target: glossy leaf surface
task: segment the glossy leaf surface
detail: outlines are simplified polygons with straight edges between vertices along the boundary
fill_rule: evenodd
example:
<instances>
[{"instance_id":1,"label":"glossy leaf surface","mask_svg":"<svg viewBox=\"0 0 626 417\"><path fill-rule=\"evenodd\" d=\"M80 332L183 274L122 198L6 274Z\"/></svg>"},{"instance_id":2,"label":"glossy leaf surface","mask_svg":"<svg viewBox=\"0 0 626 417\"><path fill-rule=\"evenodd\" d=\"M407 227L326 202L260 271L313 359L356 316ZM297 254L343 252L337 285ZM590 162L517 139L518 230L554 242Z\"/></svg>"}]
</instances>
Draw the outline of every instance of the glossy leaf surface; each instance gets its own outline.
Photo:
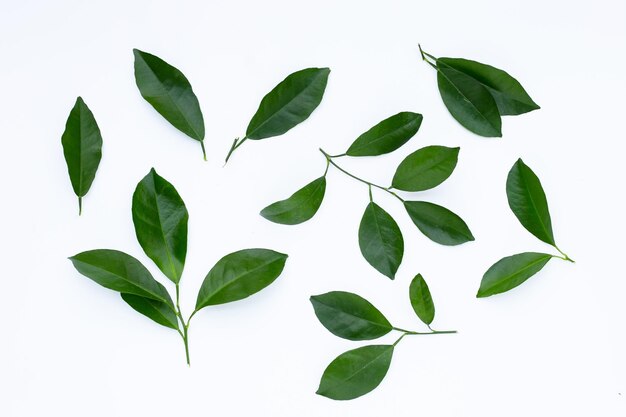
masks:
<instances>
[{"instance_id":1,"label":"glossy leaf surface","mask_svg":"<svg viewBox=\"0 0 626 417\"><path fill-rule=\"evenodd\" d=\"M370 202L366 208L359 227L359 244L361 252L367 262L380 272L391 279L394 279L403 257L404 245L402 234L395 220L383 209L374 202Z\"/></svg>"},{"instance_id":2,"label":"glossy leaf surface","mask_svg":"<svg viewBox=\"0 0 626 417\"><path fill-rule=\"evenodd\" d=\"M315 215L322 203L324 197L326 186L326 178L323 176L311 182L286 199L272 204L263 209L260 213L264 218L275 223L290 225L300 224L310 219Z\"/></svg>"},{"instance_id":3,"label":"glossy leaf surface","mask_svg":"<svg viewBox=\"0 0 626 417\"><path fill-rule=\"evenodd\" d=\"M423 119L421 114L409 112L401 112L382 121L358 137L347 150L346 154L350 156L375 156L393 152L403 145L416 134L419 129Z\"/></svg>"},{"instance_id":4,"label":"glossy leaf surface","mask_svg":"<svg viewBox=\"0 0 626 417\"><path fill-rule=\"evenodd\" d=\"M419 201L405 201L404 205L410 217L413 222L423 234L433 241L443 245L457 245L475 240L466 223L456 214L444 207L429 202Z\"/></svg>"},{"instance_id":5,"label":"glossy leaf surface","mask_svg":"<svg viewBox=\"0 0 626 417\"><path fill-rule=\"evenodd\" d=\"M161 325L174 329L178 329L178 319L173 309L163 302L144 297L138 296L133 294L121 293L121 298L136 311Z\"/></svg>"},{"instance_id":6,"label":"glossy leaf surface","mask_svg":"<svg viewBox=\"0 0 626 417\"><path fill-rule=\"evenodd\" d=\"M408 191L421 191L433 188L445 181L453 172L457 164L460 148L450 148L442 146L427 146L416 151L406 157L399 165L394 175L392 182L392 187L399 190Z\"/></svg>"},{"instance_id":7,"label":"glossy leaf surface","mask_svg":"<svg viewBox=\"0 0 626 417\"><path fill-rule=\"evenodd\" d=\"M496 294L502 293L517 287L542 269L552 257L551 255L542 253L526 252L503 258L490 267L485 273L482 279L477 295L478 298L487 297Z\"/></svg>"},{"instance_id":8,"label":"glossy leaf surface","mask_svg":"<svg viewBox=\"0 0 626 417\"><path fill-rule=\"evenodd\" d=\"M412 281L409 288L410 301L414 311L421 321L428 325L430 325L434 319L435 313L435 309L431 294L428 286L421 274L417 274Z\"/></svg>"}]
</instances>

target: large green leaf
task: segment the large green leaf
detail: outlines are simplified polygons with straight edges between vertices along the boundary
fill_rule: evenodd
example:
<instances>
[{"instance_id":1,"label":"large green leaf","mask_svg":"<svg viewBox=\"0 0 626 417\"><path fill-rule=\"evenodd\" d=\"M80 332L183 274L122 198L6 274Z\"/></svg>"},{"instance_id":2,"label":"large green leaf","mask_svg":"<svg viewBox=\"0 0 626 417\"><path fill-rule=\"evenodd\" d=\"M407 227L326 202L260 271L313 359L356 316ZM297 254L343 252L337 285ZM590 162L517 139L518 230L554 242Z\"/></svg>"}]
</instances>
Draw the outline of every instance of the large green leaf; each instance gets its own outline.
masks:
<instances>
[{"instance_id":1,"label":"large green leaf","mask_svg":"<svg viewBox=\"0 0 626 417\"><path fill-rule=\"evenodd\" d=\"M421 191L433 188L445 181L453 172L457 164L460 148L450 148L442 146L427 146L416 151L407 156L399 165L394 175L392 182L392 187L399 190L408 191Z\"/></svg>"},{"instance_id":2,"label":"large green leaf","mask_svg":"<svg viewBox=\"0 0 626 417\"><path fill-rule=\"evenodd\" d=\"M179 323L175 312L170 306L163 302L132 294L121 293L121 298L136 311L159 324L176 330L179 329Z\"/></svg>"},{"instance_id":3,"label":"large green leaf","mask_svg":"<svg viewBox=\"0 0 626 417\"><path fill-rule=\"evenodd\" d=\"M67 119L65 130L62 136L62 144L69 175L73 189L79 201L79 215L82 210L82 197L86 195L91 186L94 179L101 159L102 137L94 116L81 97L78 97Z\"/></svg>"},{"instance_id":4,"label":"large green leaf","mask_svg":"<svg viewBox=\"0 0 626 417\"><path fill-rule=\"evenodd\" d=\"M401 112L382 121L358 137L347 150L346 154L350 156L377 156L395 151L403 145L416 134L419 129L423 119L421 114L409 112Z\"/></svg>"},{"instance_id":5,"label":"large green leaf","mask_svg":"<svg viewBox=\"0 0 626 417\"><path fill-rule=\"evenodd\" d=\"M308 118L321 102L326 87L330 69L326 68L308 68L290 74L263 98L257 111L250 121L246 133L246 139L263 139L283 134Z\"/></svg>"},{"instance_id":6,"label":"large green leaf","mask_svg":"<svg viewBox=\"0 0 626 417\"><path fill-rule=\"evenodd\" d=\"M466 223L456 214L444 207L429 202L419 201L405 201L404 205L411 219L421 232L433 241L443 245L457 245L475 240Z\"/></svg>"},{"instance_id":7,"label":"large green leaf","mask_svg":"<svg viewBox=\"0 0 626 417\"><path fill-rule=\"evenodd\" d=\"M395 220L383 209L374 202L370 202L366 208L361 221L359 229L359 244L361 252L367 262L380 272L391 279L394 279L403 257L404 245L402 234Z\"/></svg>"},{"instance_id":8,"label":"large green leaf","mask_svg":"<svg viewBox=\"0 0 626 417\"><path fill-rule=\"evenodd\" d=\"M225 256L219 260L206 276L198 295L196 306L196 311L206 306L226 303L242 299L256 293L271 284L281 273L288 255L266 249L247 249L235 252Z\"/></svg>"},{"instance_id":9,"label":"large green leaf","mask_svg":"<svg viewBox=\"0 0 626 417\"><path fill-rule=\"evenodd\" d=\"M310 219L315 215L322 203L324 197L326 186L326 178L323 176L311 182L296 192L288 198L274 203L263 209L260 213L264 218L275 223L290 225L300 224Z\"/></svg>"},{"instance_id":10,"label":"large green leaf","mask_svg":"<svg viewBox=\"0 0 626 417\"><path fill-rule=\"evenodd\" d=\"M355 341L376 339L390 332L394 328L381 312L368 301L353 293L338 291L328 293L310 297L315 313L319 320L330 332L339 337Z\"/></svg>"},{"instance_id":11,"label":"large green leaf","mask_svg":"<svg viewBox=\"0 0 626 417\"><path fill-rule=\"evenodd\" d=\"M394 345L369 345L345 352L332 361L325 370L321 379L317 394L336 400L349 400L359 397L372 391L380 384L386 375L390 365L394 349Z\"/></svg>"},{"instance_id":12,"label":"large green leaf","mask_svg":"<svg viewBox=\"0 0 626 417\"><path fill-rule=\"evenodd\" d=\"M431 324L435 315L435 308L429 288L421 274L417 274L411 282L409 290L410 302L417 316L427 325Z\"/></svg>"},{"instance_id":13,"label":"large green leaf","mask_svg":"<svg viewBox=\"0 0 626 417\"><path fill-rule=\"evenodd\" d=\"M187 236L188 214L185 204L172 184L157 174L152 168L149 173L139 182L133 195L132 204L132 215L137 238L144 251L167 277L175 283L179 283L184 267L187 248Z\"/></svg>"},{"instance_id":14,"label":"large green leaf","mask_svg":"<svg viewBox=\"0 0 626 417\"><path fill-rule=\"evenodd\" d=\"M100 249L83 252L69 258L78 272L105 287L118 292L132 294L165 302L173 308L173 303L165 287L155 280L150 273L138 260L127 254L116 250Z\"/></svg>"},{"instance_id":15,"label":"large green leaf","mask_svg":"<svg viewBox=\"0 0 626 417\"><path fill-rule=\"evenodd\" d=\"M542 253L526 252L503 258L490 267L485 273L482 279L477 295L478 299L505 292L520 285L542 269L545 265L552 257L552 255Z\"/></svg>"},{"instance_id":16,"label":"large green leaf","mask_svg":"<svg viewBox=\"0 0 626 417\"><path fill-rule=\"evenodd\" d=\"M555 246L555 242L547 200L543 189L539 179L529 167L519 158L509 172L506 185L506 190L509 206L522 225L531 233L539 239L551 245Z\"/></svg>"}]
</instances>

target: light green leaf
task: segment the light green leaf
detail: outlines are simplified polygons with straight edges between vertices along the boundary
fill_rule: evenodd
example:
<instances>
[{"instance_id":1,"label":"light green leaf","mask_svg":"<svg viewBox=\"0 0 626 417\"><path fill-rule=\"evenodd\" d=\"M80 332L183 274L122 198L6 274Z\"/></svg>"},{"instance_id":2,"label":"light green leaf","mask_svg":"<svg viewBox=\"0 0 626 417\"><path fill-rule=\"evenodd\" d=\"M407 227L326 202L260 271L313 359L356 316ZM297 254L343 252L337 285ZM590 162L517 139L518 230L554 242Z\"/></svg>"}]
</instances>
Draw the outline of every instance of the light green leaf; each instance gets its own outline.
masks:
<instances>
[{"instance_id":1,"label":"light green leaf","mask_svg":"<svg viewBox=\"0 0 626 417\"><path fill-rule=\"evenodd\" d=\"M508 291L520 285L542 269L552 257L552 255L542 253L526 252L503 258L490 267L485 273L482 279L477 295L478 298L486 297Z\"/></svg>"},{"instance_id":2,"label":"light green leaf","mask_svg":"<svg viewBox=\"0 0 626 417\"><path fill-rule=\"evenodd\" d=\"M435 314L435 307L427 284L421 274L417 274L412 281L409 289L410 301L414 311L421 321L428 325L432 324Z\"/></svg>"},{"instance_id":3,"label":"light green leaf","mask_svg":"<svg viewBox=\"0 0 626 417\"><path fill-rule=\"evenodd\" d=\"M409 155L401 162L396 171L392 181L392 187L399 190L408 191L421 191L433 188L445 181L453 172L457 164L460 148L450 148L442 146L427 146L416 151Z\"/></svg>"},{"instance_id":4,"label":"light green leaf","mask_svg":"<svg viewBox=\"0 0 626 417\"><path fill-rule=\"evenodd\" d=\"M398 149L414 136L419 129L423 119L421 114L409 112L401 112L382 121L358 137L347 150L346 154L350 156L376 156L392 152Z\"/></svg>"},{"instance_id":5,"label":"light green leaf","mask_svg":"<svg viewBox=\"0 0 626 417\"><path fill-rule=\"evenodd\" d=\"M323 176L313 181L293 194L287 199L276 202L263 209L260 213L264 218L275 223L290 225L300 224L310 219L315 215L322 203L324 197L326 186L326 178Z\"/></svg>"}]
</instances>

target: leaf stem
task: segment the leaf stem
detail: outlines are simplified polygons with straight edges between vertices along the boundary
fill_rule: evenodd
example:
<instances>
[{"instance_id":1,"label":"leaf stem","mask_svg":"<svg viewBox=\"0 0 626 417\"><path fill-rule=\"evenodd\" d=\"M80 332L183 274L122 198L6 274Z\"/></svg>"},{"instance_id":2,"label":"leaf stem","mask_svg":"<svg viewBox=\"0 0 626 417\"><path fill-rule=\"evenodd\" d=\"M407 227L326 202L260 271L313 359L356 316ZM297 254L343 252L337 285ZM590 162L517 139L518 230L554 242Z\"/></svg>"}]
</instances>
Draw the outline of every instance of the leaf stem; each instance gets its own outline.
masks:
<instances>
[{"instance_id":1,"label":"leaf stem","mask_svg":"<svg viewBox=\"0 0 626 417\"><path fill-rule=\"evenodd\" d=\"M558 256L554 255L552 256L566 261L568 261L574 263L576 262L572 259L555 245L554 244L555 249L563 256Z\"/></svg>"},{"instance_id":2,"label":"leaf stem","mask_svg":"<svg viewBox=\"0 0 626 417\"><path fill-rule=\"evenodd\" d=\"M79 217L82 213L82 198L80 195L78 198L79 215Z\"/></svg>"},{"instance_id":3,"label":"leaf stem","mask_svg":"<svg viewBox=\"0 0 626 417\"><path fill-rule=\"evenodd\" d=\"M185 349L186 359L187 365L190 365L190 359L188 343L188 334L189 322L193 314L189 318L187 322L184 320L181 309L179 303L179 294L180 292L178 283L176 283L176 303L177 315L182 325L183 331L178 330L183 340L184 345Z\"/></svg>"},{"instance_id":4,"label":"leaf stem","mask_svg":"<svg viewBox=\"0 0 626 417\"><path fill-rule=\"evenodd\" d=\"M437 62L437 58L430 54L422 50L421 46L419 43L418 46L422 59L435 69L437 70L438 69L437 66L428 60L427 57L430 58L436 62Z\"/></svg>"},{"instance_id":5,"label":"leaf stem","mask_svg":"<svg viewBox=\"0 0 626 417\"><path fill-rule=\"evenodd\" d=\"M393 343L393 346L396 346L405 336L418 335L424 335L445 334L456 334L457 332L456 330L450 331L440 331L422 332L418 332L408 331L400 329L394 327L394 330L397 330L403 332L401 336Z\"/></svg>"},{"instance_id":6,"label":"leaf stem","mask_svg":"<svg viewBox=\"0 0 626 417\"><path fill-rule=\"evenodd\" d=\"M248 139L246 135L242 138L235 138L231 147L225 159L225 161L224 165L226 165L232 154L236 149Z\"/></svg>"},{"instance_id":7,"label":"leaf stem","mask_svg":"<svg viewBox=\"0 0 626 417\"><path fill-rule=\"evenodd\" d=\"M204 142L203 140L200 141L201 147L203 154L204 161L207 161L206 152Z\"/></svg>"}]
</instances>

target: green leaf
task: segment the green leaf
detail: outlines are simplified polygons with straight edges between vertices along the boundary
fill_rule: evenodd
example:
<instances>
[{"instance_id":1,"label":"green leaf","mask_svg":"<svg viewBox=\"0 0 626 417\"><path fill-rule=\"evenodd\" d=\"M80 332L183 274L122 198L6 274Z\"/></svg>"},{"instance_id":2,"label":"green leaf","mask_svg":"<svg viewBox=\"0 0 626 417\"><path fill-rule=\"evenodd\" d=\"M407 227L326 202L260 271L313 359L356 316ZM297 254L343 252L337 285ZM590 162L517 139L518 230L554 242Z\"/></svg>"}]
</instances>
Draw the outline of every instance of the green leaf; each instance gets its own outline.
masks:
<instances>
[{"instance_id":1,"label":"green leaf","mask_svg":"<svg viewBox=\"0 0 626 417\"><path fill-rule=\"evenodd\" d=\"M444 245L453 246L475 240L466 223L456 214L444 207L429 202L417 201L405 201L404 205L409 215L413 222L419 229L422 233L435 242Z\"/></svg>"},{"instance_id":2,"label":"green leaf","mask_svg":"<svg viewBox=\"0 0 626 417\"><path fill-rule=\"evenodd\" d=\"M460 148L450 148L442 146L427 146L416 151L409 155L401 162L396 171L392 181L392 187L399 190L408 191L421 191L433 188L445 181L453 172L457 164Z\"/></svg>"},{"instance_id":3,"label":"green leaf","mask_svg":"<svg viewBox=\"0 0 626 417\"><path fill-rule=\"evenodd\" d=\"M65 130L62 136L62 145L70 179L74 191L79 200L79 215L82 210L82 197L86 195L90 188L95 177L101 159L102 137L100 131L93 114L84 102L79 96L67 120Z\"/></svg>"},{"instance_id":4,"label":"green leaf","mask_svg":"<svg viewBox=\"0 0 626 417\"><path fill-rule=\"evenodd\" d=\"M539 179L529 167L519 158L509 172L506 185L506 190L509 206L522 225L531 233L542 241L555 247L555 242L547 200L543 189Z\"/></svg>"},{"instance_id":5,"label":"green leaf","mask_svg":"<svg viewBox=\"0 0 626 417\"><path fill-rule=\"evenodd\" d=\"M409 289L410 301L413 309L422 322L429 326L433 321L435 313L435 307L427 284L421 274L417 274L412 281Z\"/></svg>"},{"instance_id":6,"label":"green leaf","mask_svg":"<svg viewBox=\"0 0 626 417\"><path fill-rule=\"evenodd\" d=\"M121 293L121 298L136 311L143 315L164 326L177 330L179 329L179 323L175 312L169 305L163 302L132 294Z\"/></svg>"},{"instance_id":7,"label":"green leaf","mask_svg":"<svg viewBox=\"0 0 626 417\"><path fill-rule=\"evenodd\" d=\"M324 372L318 389L316 393L334 400L349 400L357 398L374 390L382 381L386 375L390 365L394 349L394 345L370 345L348 351L340 355L330 363Z\"/></svg>"},{"instance_id":8,"label":"green leaf","mask_svg":"<svg viewBox=\"0 0 626 417\"><path fill-rule=\"evenodd\" d=\"M485 273L482 279L477 295L478 299L496 294L502 293L517 287L542 269L545 265L552 257L552 255L542 253L526 252L503 258L490 267Z\"/></svg>"},{"instance_id":9,"label":"green leaf","mask_svg":"<svg viewBox=\"0 0 626 417\"><path fill-rule=\"evenodd\" d=\"M472 132L484 137L501 137L501 119L496 102L488 89L473 78L444 64L437 64L437 77L440 94L445 105L451 114L459 123Z\"/></svg>"},{"instance_id":10,"label":"green leaf","mask_svg":"<svg viewBox=\"0 0 626 417\"><path fill-rule=\"evenodd\" d=\"M419 129L423 119L421 114L409 112L401 112L382 121L358 137L347 150L346 154L350 156L376 156L392 152L398 149L417 133Z\"/></svg>"},{"instance_id":11,"label":"green leaf","mask_svg":"<svg viewBox=\"0 0 626 417\"><path fill-rule=\"evenodd\" d=\"M207 306L226 303L243 299L261 290L269 285L281 274L288 255L266 249L247 249L235 252L225 256L219 260L206 276L198 295L196 306L196 311Z\"/></svg>"},{"instance_id":12,"label":"green leaf","mask_svg":"<svg viewBox=\"0 0 626 417\"><path fill-rule=\"evenodd\" d=\"M326 68L308 68L293 73L288 76L263 98L257 111L250 121L246 133L246 138L258 140L280 135L285 133L308 118L321 102L326 87L330 69Z\"/></svg>"},{"instance_id":13,"label":"green leaf","mask_svg":"<svg viewBox=\"0 0 626 417\"><path fill-rule=\"evenodd\" d=\"M132 294L164 302L173 307L173 303L165 287L155 280L150 273L137 259L120 251L104 249L83 252L69 258L78 272L105 287L118 292Z\"/></svg>"},{"instance_id":14,"label":"green leaf","mask_svg":"<svg viewBox=\"0 0 626 417\"><path fill-rule=\"evenodd\" d=\"M336 336L355 341L376 339L390 332L394 328L381 312L368 301L353 293L338 291L309 297L316 315L323 326Z\"/></svg>"},{"instance_id":15,"label":"green leaf","mask_svg":"<svg viewBox=\"0 0 626 417\"><path fill-rule=\"evenodd\" d=\"M404 245L402 234L395 220L383 209L374 202L370 202L366 208L359 227L359 244L361 252L367 262L380 272L391 279L395 279L395 274L401 263L403 255Z\"/></svg>"},{"instance_id":16,"label":"green leaf","mask_svg":"<svg viewBox=\"0 0 626 417\"><path fill-rule=\"evenodd\" d=\"M287 199L276 202L263 209L260 213L264 218L275 223L290 225L300 224L310 219L315 215L322 203L324 197L326 186L326 178L323 176L311 182L296 192Z\"/></svg>"},{"instance_id":17,"label":"green leaf","mask_svg":"<svg viewBox=\"0 0 626 417\"><path fill-rule=\"evenodd\" d=\"M144 251L167 277L175 283L179 283L184 267L187 248L187 236L188 214L185 204L172 184L157 174L156 170L152 169L138 184L133 195L132 206L132 215L137 238Z\"/></svg>"},{"instance_id":18,"label":"green leaf","mask_svg":"<svg viewBox=\"0 0 626 417\"><path fill-rule=\"evenodd\" d=\"M529 112L540 108L531 98L518 81L506 72L495 67L471 60L456 58L439 58L437 62L442 63L473 78L487 88L493 97L501 115L517 115Z\"/></svg>"}]
</instances>

